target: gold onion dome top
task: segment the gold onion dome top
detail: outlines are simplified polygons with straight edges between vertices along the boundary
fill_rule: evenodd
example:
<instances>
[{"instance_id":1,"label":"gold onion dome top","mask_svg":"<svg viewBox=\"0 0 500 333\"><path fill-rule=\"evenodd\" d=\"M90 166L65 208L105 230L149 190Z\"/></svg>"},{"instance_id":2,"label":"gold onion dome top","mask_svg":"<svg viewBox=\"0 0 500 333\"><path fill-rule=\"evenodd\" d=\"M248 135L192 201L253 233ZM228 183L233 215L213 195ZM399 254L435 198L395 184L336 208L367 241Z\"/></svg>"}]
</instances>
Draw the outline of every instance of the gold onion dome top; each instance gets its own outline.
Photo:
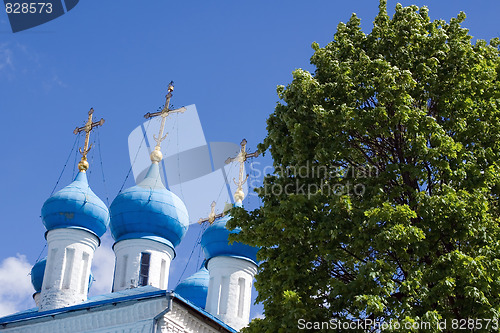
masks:
<instances>
[{"instance_id":1,"label":"gold onion dome top","mask_svg":"<svg viewBox=\"0 0 500 333\"><path fill-rule=\"evenodd\" d=\"M158 136L153 136L156 145L150 156L152 163L145 178L137 185L127 189L117 196L110 206L111 216L110 228L112 235L116 242L128 239L148 239L165 244L173 249L178 245L185 235L189 226L189 219L188 212L182 200L164 186L161 179L159 162L162 160L161 143L166 137L168 133L164 135L164 129L166 118L173 113L182 113L187 109L183 107L176 110L170 110L169 105L173 89L173 81L169 85L165 106L161 111L153 113L146 113L145 119L161 116L161 123Z\"/></svg>"},{"instance_id":2,"label":"gold onion dome top","mask_svg":"<svg viewBox=\"0 0 500 333\"><path fill-rule=\"evenodd\" d=\"M102 118L97 122L92 122L92 118L94 110L92 107L88 113L88 119L85 125L81 127L76 127L73 133L77 135L82 132L86 133L85 137L85 141L83 149L79 148L80 153L82 154L82 158L78 164L79 171L84 172L89 169L89 164L87 160L87 155L92 147L91 143L89 147L90 132L95 128L104 124L105 120Z\"/></svg>"},{"instance_id":3,"label":"gold onion dome top","mask_svg":"<svg viewBox=\"0 0 500 333\"><path fill-rule=\"evenodd\" d=\"M103 124L105 119L102 119L98 122L92 122L93 107L88 113L89 117L86 123L83 127L77 127L74 131L75 135L81 132L86 132L85 142L84 147L79 149L82 155L82 159L78 165L79 172L73 182L56 193L47 199L42 208L42 221L48 231L55 229L66 228L76 228L88 231L100 237L104 234L109 223L109 212L106 206L101 199L97 197L91 189L88 183L86 172L89 166L86 156L90 150L92 145L89 146L89 139L92 129Z\"/></svg>"},{"instance_id":4,"label":"gold onion dome top","mask_svg":"<svg viewBox=\"0 0 500 333\"><path fill-rule=\"evenodd\" d=\"M159 163L163 159L163 155L161 152L161 142L167 137L168 133L164 134L164 128L166 119L170 114L177 113L182 113L186 111L186 107L182 107L178 109L169 110L170 102L174 88L173 80L171 81L168 86L165 104L161 111L152 113L148 113L143 116L147 119L159 116L161 117L161 121L159 133L157 137L153 135L153 139L156 141L156 145L153 151L151 152L150 157L152 163Z\"/></svg>"}]
</instances>

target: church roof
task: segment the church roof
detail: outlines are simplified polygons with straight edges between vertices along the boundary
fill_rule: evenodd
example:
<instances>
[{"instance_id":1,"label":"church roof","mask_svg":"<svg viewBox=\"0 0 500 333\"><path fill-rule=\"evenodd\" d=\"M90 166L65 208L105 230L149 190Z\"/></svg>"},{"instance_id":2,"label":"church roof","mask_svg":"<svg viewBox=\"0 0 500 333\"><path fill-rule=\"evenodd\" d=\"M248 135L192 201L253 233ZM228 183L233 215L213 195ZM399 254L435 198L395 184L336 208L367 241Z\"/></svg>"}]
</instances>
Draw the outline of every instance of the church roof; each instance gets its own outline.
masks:
<instances>
[{"instance_id":1,"label":"church roof","mask_svg":"<svg viewBox=\"0 0 500 333\"><path fill-rule=\"evenodd\" d=\"M39 312L38 308L34 308L0 318L0 329L5 328L8 324L46 317L53 317L62 314L74 313L80 310L89 310L93 308L103 307L107 305L114 305L127 302L134 301L133 305L137 301L151 299L159 297L169 297L174 301L183 305L193 310L206 319L216 324L228 332L238 332L214 316L187 300L175 293L149 286L133 288L93 297L82 303L73 306L45 311Z\"/></svg>"}]
</instances>

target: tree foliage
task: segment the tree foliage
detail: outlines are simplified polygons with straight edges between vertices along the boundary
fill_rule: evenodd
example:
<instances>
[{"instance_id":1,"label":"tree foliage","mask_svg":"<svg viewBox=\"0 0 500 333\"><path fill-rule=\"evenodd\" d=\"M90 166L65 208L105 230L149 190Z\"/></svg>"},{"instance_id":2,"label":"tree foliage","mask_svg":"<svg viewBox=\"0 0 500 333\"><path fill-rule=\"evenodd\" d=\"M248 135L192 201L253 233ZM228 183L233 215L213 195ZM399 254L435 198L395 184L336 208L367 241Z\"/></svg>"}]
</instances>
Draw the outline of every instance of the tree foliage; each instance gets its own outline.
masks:
<instances>
[{"instance_id":1,"label":"tree foliage","mask_svg":"<svg viewBox=\"0 0 500 333\"><path fill-rule=\"evenodd\" d=\"M381 1L371 34L361 31L359 18L354 13L348 22L339 24L333 41L322 48L313 42L314 54L310 60L317 70L312 74L302 69L294 70L292 83L277 88L280 101L268 120L268 134L259 149L272 153L275 173L266 177L259 193L264 205L250 213L237 207L228 226L243 228L234 239L262 248L259 252L260 265L255 286L264 305L265 318L253 321L244 332L297 332L299 320L311 322L373 320L379 323L431 323L430 329L389 329L384 331L452 331L452 319L500 319L500 245L499 241L500 147L500 63L499 40L472 42L467 29L460 27L466 16L462 13L448 21L430 19L427 8L397 6L393 18L388 17L385 1ZM483 325L480 331L493 331Z\"/></svg>"}]
</instances>

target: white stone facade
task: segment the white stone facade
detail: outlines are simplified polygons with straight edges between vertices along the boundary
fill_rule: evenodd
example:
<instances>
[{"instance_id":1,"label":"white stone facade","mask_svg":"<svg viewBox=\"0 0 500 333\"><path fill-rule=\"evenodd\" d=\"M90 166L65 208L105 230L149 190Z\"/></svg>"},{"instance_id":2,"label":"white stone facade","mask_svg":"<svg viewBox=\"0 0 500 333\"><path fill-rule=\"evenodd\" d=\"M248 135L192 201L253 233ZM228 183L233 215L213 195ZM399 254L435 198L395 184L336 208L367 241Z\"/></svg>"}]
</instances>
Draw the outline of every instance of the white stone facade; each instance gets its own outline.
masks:
<instances>
[{"instance_id":1,"label":"white stone facade","mask_svg":"<svg viewBox=\"0 0 500 333\"><path fill-rule=\"evenodd\" d=\"M139 286L139 277L142 253L150 253L150 258L148 276L148 285L164 290L168 289L168 283L170 263L174 256L174 251L167 245L154 241L146 239L128 239L117 242L113 247L115 254L115 269L113 285L113 291L118 291L133 288Z\"/></svg>"},{"instance_id":2,"label":"white stone facade","mask_svg":"<svg viewBox=\"0 0 500 333\"><path fill-rule=\"evenodd\" d=\"M210 278L207 297L206 311L217 317L225 323L238 331L249 324L251 301L251 295L253 279L257 271L257 266L251 261L233 257L219 256L209 260L207 266L209 272Z\"/></svg>"},{"instance_id":3,"label":"white stone facade","mask_svg":"<svg viewBox=\"0 0 500 333\"><path fill-rule=\"evenodd\" d=\"M139 300L133 300L90 307L79 310L52 315L10 323L3 327L0 327L0 331L8 333L77 333L81 332L102 333L204 333L229 332L214 322L179 302L173 301L168 293L166 296Z\"/></svg>"},{"instance_id":4,"label":"white stone facade","mask_svg":"<svg viewBox=\"0 0 500 333\"><path fill-rule=\"evenodd\" d=\"M41 292L39 297L40 309L42 311L65 307L80 303L86 300L88 291L90 270L94 253L100 242L97 236L87 231L81 229L67 228L49 230L47 234L48 250L48 254Z\"/></svg>"}]
</instances>

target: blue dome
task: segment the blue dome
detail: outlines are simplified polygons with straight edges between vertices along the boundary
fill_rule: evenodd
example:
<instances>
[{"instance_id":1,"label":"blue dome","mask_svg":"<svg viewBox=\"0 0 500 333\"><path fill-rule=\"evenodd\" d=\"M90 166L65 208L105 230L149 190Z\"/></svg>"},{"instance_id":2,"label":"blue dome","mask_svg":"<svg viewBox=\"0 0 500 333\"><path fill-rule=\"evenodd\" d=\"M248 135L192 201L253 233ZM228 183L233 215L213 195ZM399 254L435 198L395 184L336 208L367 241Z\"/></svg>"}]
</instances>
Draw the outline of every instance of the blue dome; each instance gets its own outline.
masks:
<instances>
[{"instance_id":1,"label":"blue dome","mask_svg":"<svg viewBox=\"0 0 500 333\"><path fill-rule=\"evenodd\" d=\"M85 172L79 172L74 181L47 199L42 208L42 219L47 231L60 228L81 228L101 237L105 232L109 223L109 212L105 204L92 191L89 186Z\"/></svg>"},{"instance_id":2,"label":"blue dome","mask_svg":"<svg viewBox=\"0 0 500 333\"><path fill-rule=\"evenodd\" d=\"M179 295L185 299L189 301L200 308L205 309L208 290L209 280L209 273L207 269L203 266L200 270L184 280L176 287L174 291Z\"/></svg>"},{"instance_id":3,"label":"blue dome","mask_svg":"<svg viewBox=\"0 0 500 333\"><path fill-rule=\"evenodd\" d=\"M36 263L32 268L31 271L31 282L34 288L37 293L41 291L42 286L43 282L44 273L46 265L46 258L44 258Z\"/></svg>"},{"instance_id":4,"label":"blue dome","mask_svg":"<svg viewBox=\"0 0 500 333\"><path fill-rule=\"evenodd\" d=\"M167 190L162 183L159 171L159 167L157 163L153 163L150 168L144 180L137 185L126 190L116 197L110 207L111 215L110 229L113 237L116 242L127 239L145 238L155 240L166 244L173 248L178 245L185 235L189 225L189 219L187 210L182 200L173 193Z\"/></svg>"},{"instance_id":5,"label":"blue dome","mask_svg":"<svg viewBox=\"0 0 500 333\"><path fill-rule=\"evenodd\" d=\"M240 228L236 228L230 232L226 227L226 223L231 217L227 215L217 220L209 227L206 230L203 234L201 240L201 244L207 261L212 258L218 256L225 256L240 257L250 260L257 264L256 254L259 249L239 242L233 242L230 246L228 239L229 234L238 233L242 230Z\"/></svg>"}]
</instances>

